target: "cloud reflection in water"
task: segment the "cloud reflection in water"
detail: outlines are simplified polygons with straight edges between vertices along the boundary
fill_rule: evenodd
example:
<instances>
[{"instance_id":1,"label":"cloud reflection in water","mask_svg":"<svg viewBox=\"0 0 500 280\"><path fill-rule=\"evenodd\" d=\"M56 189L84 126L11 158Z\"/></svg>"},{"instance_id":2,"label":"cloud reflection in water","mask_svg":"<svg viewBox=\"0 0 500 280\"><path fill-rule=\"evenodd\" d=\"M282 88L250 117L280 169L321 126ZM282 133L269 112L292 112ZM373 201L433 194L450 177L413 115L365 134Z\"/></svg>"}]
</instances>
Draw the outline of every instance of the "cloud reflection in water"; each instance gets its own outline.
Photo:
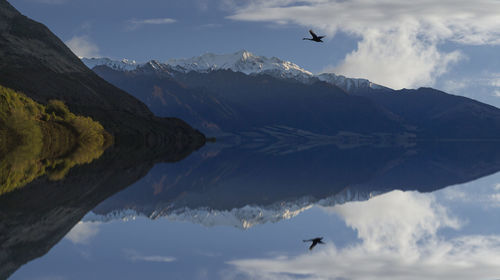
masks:
<instances>
[{"instance_id":1,"label":"cloud reflection in water","mask_svg":"<svg viewBox=\"0 0 500 280\"><path fill-rule=\"evenodd\" d=\"M235 269L233 277L237 275L254 279L437 279L482 279L500 276L500 235L465 235L448 239L440 234L441 229L457 230L465 223L451 215L446 208L437 202L433 194L422 194L415 192L394 191L363 202L354 202L332 207L324 207L325 211L339 215L347 225L357 231L359 243L338 248L331 242L326 246L315 251L296 256L281 256L273 258L251 259L239 259L228 262Z\"/></svg>"}]
</instances>

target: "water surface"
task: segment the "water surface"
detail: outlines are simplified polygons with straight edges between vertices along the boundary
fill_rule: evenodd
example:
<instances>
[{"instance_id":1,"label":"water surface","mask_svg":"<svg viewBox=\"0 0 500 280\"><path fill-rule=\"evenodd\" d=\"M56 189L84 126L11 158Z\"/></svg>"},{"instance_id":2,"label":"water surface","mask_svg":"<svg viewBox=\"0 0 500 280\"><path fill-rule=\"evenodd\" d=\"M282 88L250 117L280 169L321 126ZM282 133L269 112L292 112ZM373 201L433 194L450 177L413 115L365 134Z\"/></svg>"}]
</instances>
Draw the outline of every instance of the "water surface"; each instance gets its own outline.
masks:
<instances>
[{"instance_id":1,"label":"water surface","mask_svg":"<svg viewBox=\"0 0 500 280\"><path fill-rule=\"evenodd\" d=\"M493 144L447 144L384 148L360 147L345 149L334 147L316 147L303 151L284 153L271 149L213 146L204 147L179 163L159 163L150 169L134 183L97 204L75 221L51 247L47 240L33 244L48 244L47 252L32 260L24 255L9 251L9 258L26 258L27 262L10 275L14 279L351 279L500 279L500 172L500 158ZM326 244L308 250L309 244L301 240L322 236ZM36 230L44 232L38 223Z\"/></svg>"}]
</instances>

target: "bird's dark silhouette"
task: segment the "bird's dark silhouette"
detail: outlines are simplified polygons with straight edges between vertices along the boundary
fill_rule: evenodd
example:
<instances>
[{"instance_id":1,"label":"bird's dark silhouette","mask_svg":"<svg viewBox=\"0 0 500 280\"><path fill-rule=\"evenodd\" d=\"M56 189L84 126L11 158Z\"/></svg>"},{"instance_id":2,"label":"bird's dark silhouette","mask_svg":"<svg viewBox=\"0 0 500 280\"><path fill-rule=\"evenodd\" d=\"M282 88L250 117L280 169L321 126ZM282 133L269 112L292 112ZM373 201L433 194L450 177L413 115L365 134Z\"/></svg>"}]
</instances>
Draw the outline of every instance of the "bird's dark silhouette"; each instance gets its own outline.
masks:
<instances>
[{"instance_id":1,"label":"bird's dark silhouette","mask_svg":"<svg viewBox=\"0 0 500 280\"><path fill-rule=\"evenodd\" d=\"M321 39L327 36L318 36L311 30L309 30L310 35L311 33L312 38L303 38L303 40L308 40L318 42L324 42Z\"/></svg>"},{"instance_id":2,"label":"bird's dark silhouette","mask_svg":"<svg viewBox=\"0 0 500 280\"><path fill-rule=\"evenodd\" d=\"M312 239L307 240L303 240L303 242L312 242L311 247L310 245L309 250L311 250L318 244L326 244L322 241L323 237L317 237Z\"/></svg>"}]
</instances>

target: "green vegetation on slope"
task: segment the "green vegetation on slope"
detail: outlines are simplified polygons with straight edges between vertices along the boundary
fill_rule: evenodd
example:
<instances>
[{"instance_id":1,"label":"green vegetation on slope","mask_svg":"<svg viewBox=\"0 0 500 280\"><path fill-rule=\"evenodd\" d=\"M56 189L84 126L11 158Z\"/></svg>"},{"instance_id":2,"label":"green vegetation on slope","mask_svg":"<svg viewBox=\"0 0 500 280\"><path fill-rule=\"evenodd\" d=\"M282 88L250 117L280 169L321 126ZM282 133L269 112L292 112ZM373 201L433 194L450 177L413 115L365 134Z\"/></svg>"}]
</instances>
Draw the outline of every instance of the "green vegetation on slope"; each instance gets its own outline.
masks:
<instances>
[{"instance_id":1,"label":"green vegetation on slope","mask_svg":"<svg viewBox=\"0 0 500 280\"><path fill-rule=\"evenodd\" d=\"M88 163L100 157L104 151L112 142L112 136L97 122L88 117L78 116L70 112L63 102L56 100L52 100L45 106L37 103L23 94L7 88L0 86L0 195L24 186L39 176L46 175L52 180L62 179L69 170L75 165Z\"/></svg>"}]
</instances>

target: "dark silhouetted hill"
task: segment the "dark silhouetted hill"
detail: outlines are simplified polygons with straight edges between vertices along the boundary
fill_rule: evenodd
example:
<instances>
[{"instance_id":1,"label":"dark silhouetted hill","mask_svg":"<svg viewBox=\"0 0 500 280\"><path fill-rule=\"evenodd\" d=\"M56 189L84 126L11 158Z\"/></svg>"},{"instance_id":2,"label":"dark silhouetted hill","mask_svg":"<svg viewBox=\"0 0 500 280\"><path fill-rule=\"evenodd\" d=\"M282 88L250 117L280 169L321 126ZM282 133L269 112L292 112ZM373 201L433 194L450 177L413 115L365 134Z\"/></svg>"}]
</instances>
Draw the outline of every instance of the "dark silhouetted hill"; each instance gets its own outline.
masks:
<instances>
[{"instance_id":1,"label":"dark silhouetted hill","mask_svg":"<svg viewBox=\"0 0 500 280\"><path fill-rule=\"evenodd\" d=\"M74 113L90 116L100 122L106 129L116 136L117 143L140 141L152 145L190 145L194 147L200 146L204 141L204 137L180 119L174 118L156 118L145 105L134 97L103 80L86 67L68 48L65 44L43 25L22 15L5 0L0 0L0 84L7 87L23 92L29 97L43 104L47 104L50 99L62 100Z\"/></svg>"}]
</instances>

